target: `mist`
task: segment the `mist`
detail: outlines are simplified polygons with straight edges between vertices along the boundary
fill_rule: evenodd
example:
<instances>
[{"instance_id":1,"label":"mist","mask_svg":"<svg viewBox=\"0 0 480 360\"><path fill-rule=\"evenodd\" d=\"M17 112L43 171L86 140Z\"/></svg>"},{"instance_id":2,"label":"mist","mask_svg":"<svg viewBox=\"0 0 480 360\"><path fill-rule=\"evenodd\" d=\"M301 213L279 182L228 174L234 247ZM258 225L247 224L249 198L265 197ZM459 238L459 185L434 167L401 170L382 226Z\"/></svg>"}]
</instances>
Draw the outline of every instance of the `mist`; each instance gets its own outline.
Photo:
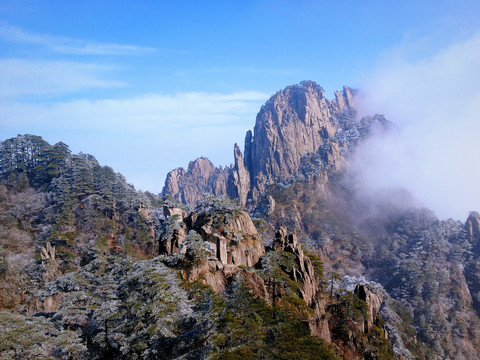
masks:
<instances>
[{"instance_id":1,"label":"mist","mask_svg":"<svg viewBox=\"0 0 480 360\"><path fill-rule=\"evenodd\" d=\"M407 51L404 47L389 50L371 73L366 76L361 86L362 92L356 103L361 115L381 113L398 127L387 136L373 136L360 147L356 154L354 163L361 185L368 190L404 187L424 206L433 210L441 218L465 220L471 210L480 210L480 160L480 104L480 32L467 39L445 47L441 50L420 59L411 46Z\"/></svg>"}]
</instances>

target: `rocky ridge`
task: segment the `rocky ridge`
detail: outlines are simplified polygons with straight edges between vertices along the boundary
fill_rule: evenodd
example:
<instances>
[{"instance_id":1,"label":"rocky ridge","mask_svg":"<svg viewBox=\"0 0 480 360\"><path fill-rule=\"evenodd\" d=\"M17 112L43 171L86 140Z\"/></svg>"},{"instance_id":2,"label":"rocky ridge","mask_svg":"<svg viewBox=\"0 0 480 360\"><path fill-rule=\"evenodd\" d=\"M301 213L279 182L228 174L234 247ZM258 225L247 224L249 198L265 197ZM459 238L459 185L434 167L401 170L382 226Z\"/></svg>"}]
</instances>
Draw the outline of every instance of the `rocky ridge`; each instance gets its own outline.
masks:
<instances>
[{"instance_id":1,"label":"rocky ridge","mask_svg":"<svg viewBox=\"0 0 480 360\"><path fill-rule=\"evenodd\" d=\"M166 263L181 270L184 279L191 284L200 281L209 286L218 294L222 295L227 287L235 280L242 279L249 291L272 306L289 304L294 297L296 305L304 309L302 314L306 317L312 335L330 342L341 341L333 324L338 320L346 317L344 308L348 302L332 305L332 299L327 299L323 293L322 282L323 274L319 258L306 252L294 232L288 232L284 225L279 228L270 246L265 246L249 215L224 199L221 209L217 198L215 207L208 205L188 214L184 209L168 206L164 207L166 225L160 240L160 252L165 258ZM384 299L374 288L359 284L355 292L357 301L364 301L366 312L346 325L352 328L348 338L337 343L341 349L344 342L352 344L359 335L371 333L373 324L379 324L379 312ZM353 353L362 352L361 348L354 346L355 351L345 351L347 360ZM384 327L382 336L387 335Z\"/></svg>"},{"instance_id":2,"label":"rocky ridge","mask_svg":"<svg viewBox=\"0 0 480 360\"><path fill-rule=\"evenodd\" d=\"M215 196L226 195L238 200L243 207L250 201L250 207L256 204L259 196L265 192L267 186L279 182L288 182L307 173L318 182L328 183L328 175L343 169L350 153L360 139L366 136L375 128L386 129L391 124L380 116L356 119L354 104L354 92L345 86L342 93L335 92L335 100L326 99L322 87L311 81L304 81L297 85L290 86L272 96L261 109L257 116L253 134L249 129L245 138L245 147L243 155L236 143L234 147L234 164L227 168L216 168L208 159L200 158L190 163L187 172L182 168L175 169L167 175L163 193L185 203L194 205L203 198L206 192Z\"/></svg>"}]
</instances>

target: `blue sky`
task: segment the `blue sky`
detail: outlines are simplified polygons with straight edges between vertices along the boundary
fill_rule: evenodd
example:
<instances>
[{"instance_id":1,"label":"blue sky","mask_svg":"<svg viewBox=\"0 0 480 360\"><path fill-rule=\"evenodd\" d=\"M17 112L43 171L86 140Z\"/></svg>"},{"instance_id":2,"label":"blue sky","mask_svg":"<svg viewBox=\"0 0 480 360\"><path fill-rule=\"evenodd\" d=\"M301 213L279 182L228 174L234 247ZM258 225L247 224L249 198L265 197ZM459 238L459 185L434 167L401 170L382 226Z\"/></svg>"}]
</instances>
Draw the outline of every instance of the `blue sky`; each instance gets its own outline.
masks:
<instances>
[{"instance_id":1,"label":"blue sky","mask_svg":"<svg viewBox=\"0 0 480 360\"><path fill-rule=\"evenodd\" d=\"M49 1L1 0L0 5L0 138L4 139L20 133L34 133L51 142L63 141L69 144L73 152L92 153L100 162L121 172L139 189L161 192L166 172L200 156L207 156L217 165L227 165L232 161L233 143L238 142L242 148L245 131L253 127L257 111L270 95L284 87L308 79L323 85L328 97L344 85L373 88L369 78L380 78L386 69L401 64L418 64L457 44L470 41L480 30L480 1L182 1Z\"/></svg>"}]
</instances>

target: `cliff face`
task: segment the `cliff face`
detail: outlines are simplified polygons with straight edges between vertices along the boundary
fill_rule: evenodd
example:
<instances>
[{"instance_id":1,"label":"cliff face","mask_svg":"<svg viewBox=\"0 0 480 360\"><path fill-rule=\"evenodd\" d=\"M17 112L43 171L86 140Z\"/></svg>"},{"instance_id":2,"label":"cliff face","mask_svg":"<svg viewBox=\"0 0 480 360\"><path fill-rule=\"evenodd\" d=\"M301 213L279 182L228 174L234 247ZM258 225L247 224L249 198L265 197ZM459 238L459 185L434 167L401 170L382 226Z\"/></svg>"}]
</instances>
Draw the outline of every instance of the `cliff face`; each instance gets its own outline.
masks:
<instances>
[{"instance_id":1,"label":"cliff face","mask_svg":"<svg viewBox=\"0 0 480 360\"><path fill-rule=\"evenodd\" d=\"M243 207L249 199L255 206L260 195L265 192L267 186L279 182L290 181L301 175L312 171L316 173L314 181L328 183L328 174L342 170L350 153L360 138L366 136L372 127L388 127L389 123L382 117L378 116L371 118L355 119L354 96L351 90L345 86L342 93L336 92L334 101L325 98L323 90L319 85L311 81L304 81L297 85L290 86L272 96L261 109L257 116L254 132L248 131L246 135L244 157L237 145L234 146L234 164L225 169L216 169L208 159L198 159L191 163L188 170L176 169L168 174L163 193L171 196L185 203L196 204L205 193L220 195L226 194L238 200ZM195 171L199 166L204 171Z\"/></svg>"},{"instance_id":2,"label":"cliff face","mask_svg":"<svg viewBox=\"0 0 480 360\"><path fill-rule=\"evenodd\" d=\"M245 162L250 172L253 185L261 188L266 183L289 180L292 176L296 175L300 167L302 157L309 154L314 154L330 139L334 137L338 130L338 126L334 118L344 111L353 111L353 97L349 87L344 87L343 94L336 93L336 99L332 101L326 99L322 88L314 82L306 81L290 87L276 93L262 108L257 116L254 133L248 132L245 143Z\"/></svg>"}]
</instances>

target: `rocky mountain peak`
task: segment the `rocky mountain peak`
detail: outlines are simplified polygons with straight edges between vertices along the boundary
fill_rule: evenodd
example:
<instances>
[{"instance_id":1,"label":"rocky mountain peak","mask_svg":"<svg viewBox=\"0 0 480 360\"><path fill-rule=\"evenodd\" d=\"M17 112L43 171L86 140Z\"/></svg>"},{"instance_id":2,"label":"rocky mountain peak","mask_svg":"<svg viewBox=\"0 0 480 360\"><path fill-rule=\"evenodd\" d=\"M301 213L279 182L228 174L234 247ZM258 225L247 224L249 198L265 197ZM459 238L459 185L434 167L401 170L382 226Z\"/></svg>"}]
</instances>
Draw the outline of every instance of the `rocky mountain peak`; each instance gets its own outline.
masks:
<instances>
[{"instance_id":1,"label":"rocky mountain peak","mask_svg":"<svg viewBox=\"0 0 480 360\"><path fill-rule=\"evenodd\" d=\"M178 168L168 173L163 190L163 194L173 197L174 199L187 204L195 204L203 199L203 194L207 193L219 196L227 194L227 189L229 174L229 169L216 168L212 162L208 158L201 157L189 163L187 172L182 168Z\"/></svg>"},{"instance_id":2,"label":"rocky mountain peak","mask_svg":"<svg viewBox=\"0 0 480 360\"><path fill-rule=\"evenodd\" d=\"M245 144L245 162L251 177L251 184L261 192L265 185L276 182L290 180L298 174L303 158L315 154L336 135L341 128L341 123L337 119L342 116L354 116L353 101L353 92L345 86L342 94L336 91L334 100L330 101L324 95L323 89L317 84L311 81L304 81L299 84L290 86L272 96L262 108L257 116L254 132L247 132Z\"/></svg>"},{"instance_id":3,"label":"rocky mountain peak","mask_svg":"<svg viewBox=\"0 0 480 360\"><path fill-rule=\"evenodd\" d=\"M234 149L234 166L231 173L231 180L228 189L234 194L231 194L233 198L238 198L240 203L243 207L247 204L247 199L250 189L250 175L247 168L245 166L241 150L235 142Z\"/></svg>"},{"instance_id":4,"label":"rocky mountain peak","mask_svg":"<svg viewBox=\"0 0 480 360\"><path fill-rule=\"evenodd\" d=\"M349 87L343 85L343 89L342 93L341 93L337 91L334 92L335 98L334 102L335 102L337 107L340 109L346 109L350 107L354 107L354 103L353 96L352 92Z\"/></svg>"},{"instance_id":5,"label":"rocky mountain peak","mask_svg":"<svg viewBox=\"0 0 480 360\"><path fill-rule=\"evenodd\" d=\"M384 126L388 122L380 117L357 119L354 107L354 91L344 85L342 93L336 91L334 100L327 99L321 86L312 81L303 81L298 84L289 86L273 95L262 107L257 115L254 130L246 132L244 156L236 143L234 147L234 164L225 169L216 169L208 159L201 158L191 162L186 172L178 169L169 174L163 192L183 202L194 204L202 199L202 194L227 195L238 200L243 207L249 199L254 206L259 197L270 184L291 181L305 172L305 166L309 167L313 163L318 163L313 172L322 172L324 176L315 176L315 181L328 181L328 174L341 170L345 164L349 154L360 138L366 136L372 126Z\"/></svg>"},{"instance_id":6,"label":"rocky mountain peak","mask_svg":"<svg viewBox=\"0 0 480 360\"><path fill-rule=\"evenodd\" d=\"M201 178L207 178L211 176L215 171L216 169L214 165L209 159L201 157L202 158L198 158L195 160L190 162L188 168L187 172L188 172L193 176Z\"/></svg>"}]
</instances>

